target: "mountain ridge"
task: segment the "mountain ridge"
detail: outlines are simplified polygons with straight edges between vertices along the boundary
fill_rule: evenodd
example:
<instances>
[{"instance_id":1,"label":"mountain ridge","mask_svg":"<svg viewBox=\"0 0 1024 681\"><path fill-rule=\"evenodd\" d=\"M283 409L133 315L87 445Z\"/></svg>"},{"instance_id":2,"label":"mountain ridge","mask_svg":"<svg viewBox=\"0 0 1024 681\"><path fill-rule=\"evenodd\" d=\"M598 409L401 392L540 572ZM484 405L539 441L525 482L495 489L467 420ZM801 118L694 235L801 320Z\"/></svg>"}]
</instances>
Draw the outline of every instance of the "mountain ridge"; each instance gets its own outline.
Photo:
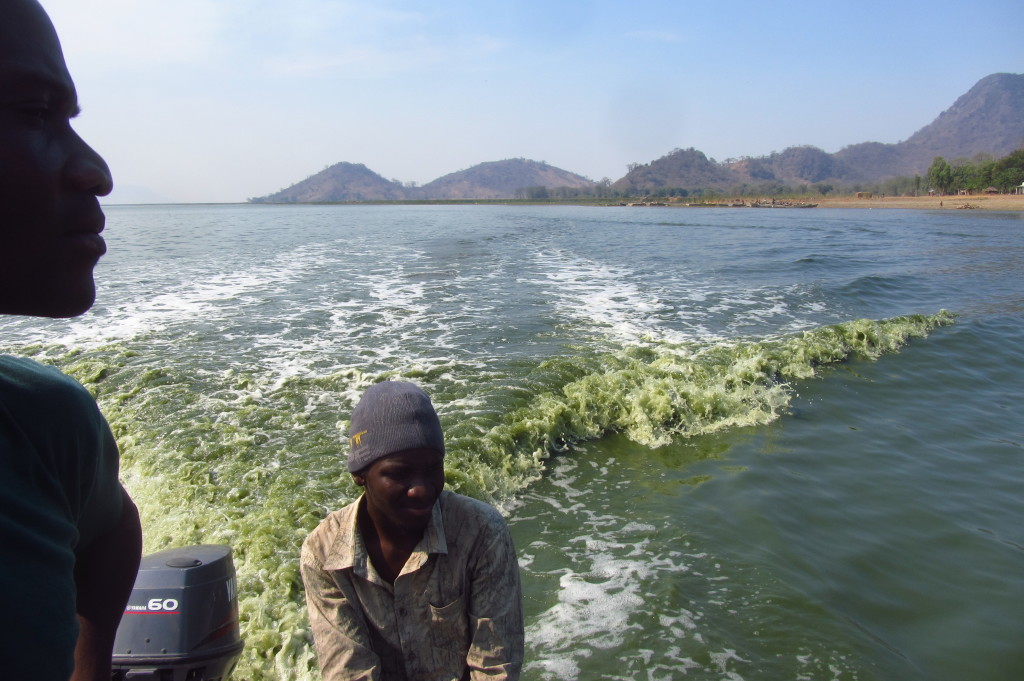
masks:
<instances>
[{"instance_id":1,"label":"mountain ridge","mask_svg":"<svg viewBox=\"0 0 1024 681\"><path fill-rule=\"evenodd\" d=\"M557 188L563 192L639 194L668 189L725 191L755 187L874 183L900 176L924 175L935 157L941 156L950 160L971 158L981 154L1002 157L1024 146L1024 74L995 73L981 79L947 109L903 141L895 143L863 142L829 153L813 146L796 146L762 157L750 157L718 163L695 148L673 150L664 156L644 164L631 164L628 173L618 180L595 182L584 176L540 162L522 158L486 162L445 175L419 187L385 179L362 164L340 162L278 192L249 200L256 203L535 198Z\"/></svg>"}]
</instances>

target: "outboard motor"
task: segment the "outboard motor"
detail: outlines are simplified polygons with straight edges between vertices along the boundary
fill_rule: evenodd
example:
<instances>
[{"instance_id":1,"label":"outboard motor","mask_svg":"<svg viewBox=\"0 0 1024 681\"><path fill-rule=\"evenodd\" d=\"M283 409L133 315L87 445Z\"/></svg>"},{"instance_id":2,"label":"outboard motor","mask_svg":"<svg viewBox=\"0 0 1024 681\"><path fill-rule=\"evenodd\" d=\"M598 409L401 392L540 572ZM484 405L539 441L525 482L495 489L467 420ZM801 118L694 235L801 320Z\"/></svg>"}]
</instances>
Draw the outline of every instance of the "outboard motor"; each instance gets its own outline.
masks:
<instances>
[{"instance_id":1,"label":"outboard motor","mask_svg":"<svg viewBox=\"0 0 1024 681\"><path fill-rule=\"evenodd\" d=\"M236 580L231 548L223 545L197 545L160 551L143 558L126 610L116 634L112 662L112 681L226 681L235 667L243 647L239 629Z\"/></svg>"}]
</instances>

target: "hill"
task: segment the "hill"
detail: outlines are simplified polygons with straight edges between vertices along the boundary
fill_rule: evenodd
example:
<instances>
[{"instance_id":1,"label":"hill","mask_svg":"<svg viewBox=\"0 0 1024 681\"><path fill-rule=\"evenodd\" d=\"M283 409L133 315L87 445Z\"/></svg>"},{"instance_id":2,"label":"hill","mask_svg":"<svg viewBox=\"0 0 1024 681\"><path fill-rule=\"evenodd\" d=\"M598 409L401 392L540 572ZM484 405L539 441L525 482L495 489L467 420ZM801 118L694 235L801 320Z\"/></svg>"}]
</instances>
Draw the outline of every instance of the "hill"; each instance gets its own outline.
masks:
<instances>
[{"instance_id":1,"label":"hill","mask_svg":"<svg viewBox=\"0 0 1024 681\"><path fill-rule=\"evenodd\" d=\"M1024 74L1000 73L983 78L933 121L901 143L885 145L871 142L846 147L834 155L843 170L842 180L878 181L900 175L923 174L937 155L949 160L972 158L979 154L1002 157L1024 146Z\"/></svg>"},{"instance_id":2,"label":"hill","mask_svg":"<svg viewBox=\"0 0 1024 681\"><path fill-rule=\"evenodd\" d=\"M708 159L703 152L691 148L686 150L676 149L665 156L648 164L635 164L626 176L612 184L612 190L629 194L648 193L652 190L680 188L713 187L726 186L735 182L735 176L730 170Z\"/></svg>"},{"instance_id":3,"label":"hill","mask_svg":"<svg viewBox=\"0 0 1024 681\"><path fill-rule=\"evenodd\" d=\"M980 154L1002 157L1024 146L1024 74L1001 73L991 75L981 80L935 120L898 145L906 168L916 170L927 167L936 156L942 156L948 160L971 157Z\"/></svg>"},{"instance_id":4,"label":"hill","mask_svg":"<svg viewBox=\"0 0 1024 681\"><path fill-rule=\"evenodd\" d=\"M287 188L266 196L249 199L254 203L293 203L383 200L399 200L407 198L403 186L399 183L388 180L368 169L365 165L340 162Z\"/></svg>"},{"instance_id":5,"label":"hill","mask_svg":"<svg viewBox=\"0 0 1024 681\"><path fill-rule=\"evenodd\" d=\"M481 163L471 168L446 175L419 188L417 198L430 199L485 199L522 198L527 189L541 187L546 189L567 188L591 191L595 183L584 177L546 164L525 159L510 159L501 161Z\"/></svg>"},{"instance_id":6,"label":"hill","mask_svg":"<svg viewBox=\"0 0 1024 681\"><path fill-rule=\"evenodd\" d=\"M475 199L510 199L522 196L527 189L541 187L546 189L567 188L590 191L595 184L589 179L544 163L523 159L509 159L500 161L482 163L471 168L446 175L420 187L406 186L396 181L388 180L370 170L364 164L338 163L296 184L264 197L249 199L254 203L328 202L392 200Z\"/></svg>"}]
</instances>

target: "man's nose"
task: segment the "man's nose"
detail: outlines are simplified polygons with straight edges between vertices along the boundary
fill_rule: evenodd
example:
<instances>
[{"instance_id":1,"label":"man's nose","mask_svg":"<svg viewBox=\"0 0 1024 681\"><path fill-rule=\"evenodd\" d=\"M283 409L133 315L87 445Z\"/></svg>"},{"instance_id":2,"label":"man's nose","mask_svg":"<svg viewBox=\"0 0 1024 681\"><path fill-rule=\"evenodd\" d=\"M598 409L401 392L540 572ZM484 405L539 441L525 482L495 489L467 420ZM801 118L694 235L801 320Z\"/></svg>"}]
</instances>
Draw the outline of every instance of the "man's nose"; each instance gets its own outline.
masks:
<instances>
[{"instance_id":1,"label":"man's nose","mask_svg":"<svg viewBox=\"0 0 1024 681\"><path fill-rule=\"evenodd\" d=\"M97 196L106 196L112 191L113 187L112 177L108 166L102 157L87 144L76 133L72 132L72 152L68 161L66 172L69 180L75 189L92 193Z\"/></svg>"},{"instance_id":2,"label":"man's nose","mask_svg":"<svg viewBox=\"0 0 1024 681\"><path fill-rule=\"evenodd\" d=\"M407 495L411 498L428 498L435 492L433 483L425 477L412 480L407 490Z\"/></svg>"}]
</instances>

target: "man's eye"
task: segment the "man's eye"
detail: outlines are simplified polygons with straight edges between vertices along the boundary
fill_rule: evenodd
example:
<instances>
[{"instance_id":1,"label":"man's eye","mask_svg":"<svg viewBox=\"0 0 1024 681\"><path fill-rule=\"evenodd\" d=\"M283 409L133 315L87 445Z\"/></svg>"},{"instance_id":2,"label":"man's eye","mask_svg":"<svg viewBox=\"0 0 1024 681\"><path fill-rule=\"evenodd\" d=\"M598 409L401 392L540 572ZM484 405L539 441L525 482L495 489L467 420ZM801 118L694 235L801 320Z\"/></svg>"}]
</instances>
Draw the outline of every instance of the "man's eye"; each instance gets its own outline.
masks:
<instances>
[{"instance_id":1,"label":"man's eye","mask_svg":"<svg viewBox=\"0 0 1024 681\"><path fill-rule=\"evenodd\" d=\"M27 105L20 108L20 113L31 122L40 125L46 122L50 114L50 108L45 105Z\"/></svg>"}]
</instances>

